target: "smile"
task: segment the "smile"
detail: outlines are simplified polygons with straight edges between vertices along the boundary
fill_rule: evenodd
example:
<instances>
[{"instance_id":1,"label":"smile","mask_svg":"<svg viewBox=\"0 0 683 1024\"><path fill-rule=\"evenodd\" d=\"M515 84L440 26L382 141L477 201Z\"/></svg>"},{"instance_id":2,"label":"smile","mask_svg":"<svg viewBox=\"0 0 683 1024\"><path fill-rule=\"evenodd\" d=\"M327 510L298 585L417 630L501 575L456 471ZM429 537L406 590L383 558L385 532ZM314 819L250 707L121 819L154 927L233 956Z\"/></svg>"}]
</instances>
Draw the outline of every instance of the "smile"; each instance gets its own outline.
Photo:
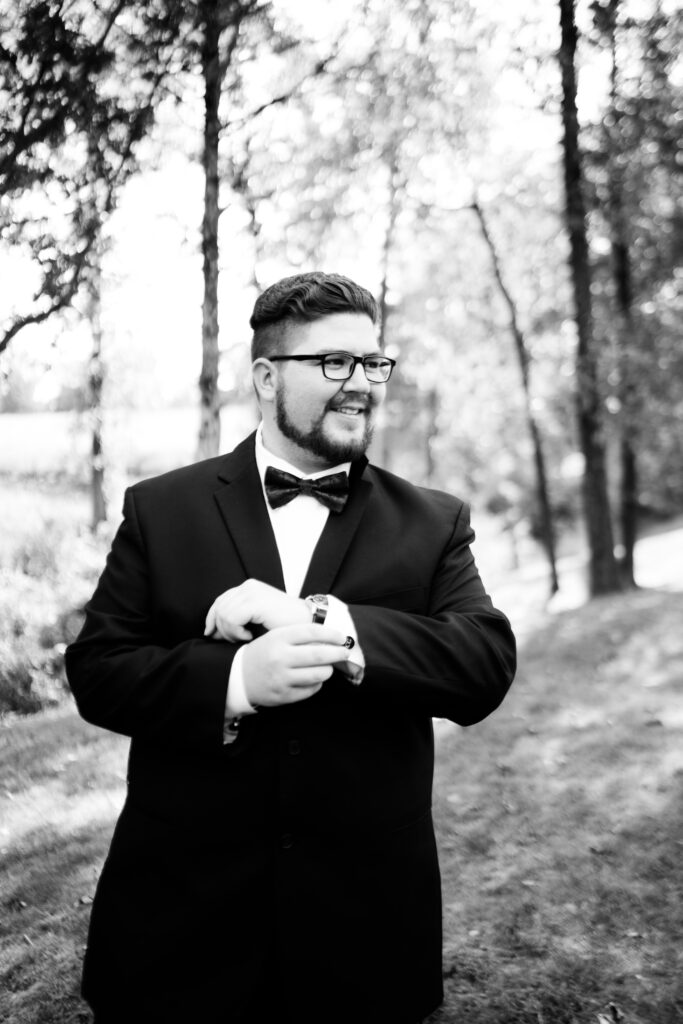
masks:
<instances>
[{"instance_id":1,"label":"smile","mask_svg":"<svg viewBox=\"0 0 683 1024\"><path fill-rule=\"evenodd\" d=\"M342 415L353 417L363 415L367 410L365 406L361 407L352 405L343 405L331 410Z\"/></svg>"}]
</instances>

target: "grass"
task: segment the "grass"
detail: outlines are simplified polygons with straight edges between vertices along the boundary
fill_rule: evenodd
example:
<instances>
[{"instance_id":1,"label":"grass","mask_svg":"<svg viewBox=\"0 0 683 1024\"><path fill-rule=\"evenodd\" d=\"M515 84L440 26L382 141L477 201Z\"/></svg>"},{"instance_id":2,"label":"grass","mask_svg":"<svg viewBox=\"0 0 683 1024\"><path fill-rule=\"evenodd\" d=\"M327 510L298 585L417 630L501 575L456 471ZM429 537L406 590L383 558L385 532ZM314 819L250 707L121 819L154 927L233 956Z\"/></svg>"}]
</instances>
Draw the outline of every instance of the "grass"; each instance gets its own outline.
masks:
<instances>
[{"instance_id":1,"label":"grass","mask_svg":"<svg viewBox=\"0 0 683 1024\"><path fill-rule=\"evenodd\" d=\"M91 1016L79 995L80 965L94 885L105 856L112 825L123 799L125 770L125 742L82 723L70 704L29 717L5 719L0 738L0 821L0 870L3 879L0 918L0 1021L16 1024L72 1024L89 1021Z\"/></svg>"},{"instance_id":2,"label":"grass","mask_svg":"<svg viewBox=\"0 0 683 1024\"><path fill-rule=\"evenodd\" d=\"M683 710L679 696L683 655L683 594L639 591L547 617L525 643L519 677L505 705L486 722L465 731L439 722L435 804L444 886L446 1000L431 1024L674 1024L683 1018ZM5 719L0 728L0 869L3 879L0 919L0 1020L18 1024L84 1024L91 1018L78 996L78 973L92 894L124 790L126 742L85 725L68 704L30 717Z\"/></svg>"},{"instance_id":3,"label":"grass","mask_svg":"<svg viewBox=\"0 0 683 1024\"><path fill-rule=\"evenodd\" d=\"M525 643L519 677L506 703L490 720L470 730L443 729L439 747L435 799L444 878L446 1002L433 1021L479 1024L577 1024L623 1020L625 1024L672 1024L683 1019L683 708L680 697L683 656L683 595L643 590L554 616Z\"/></svg>"},{"instance_id":4,"label":"grass","mask_svg":"<svg viewBox=\"0 0 683 1024\"><path fill-rule=\"evenodd\" d=\"M0 475L19 477L34 476L48 476L57 470L73 479L87 480L90 439L87 416L73 412L44 412L40 413L0 413ZM140 477L164 471L193 461L198 425L198 411L194 406L170 409L147 410L131 409L107 409L105 413L105 441L107 458L117 471ZM223 443L222 450L229 450L256 425L253 404L249 401L232 403L221 410Z\"/></svg>"}]
</instances>

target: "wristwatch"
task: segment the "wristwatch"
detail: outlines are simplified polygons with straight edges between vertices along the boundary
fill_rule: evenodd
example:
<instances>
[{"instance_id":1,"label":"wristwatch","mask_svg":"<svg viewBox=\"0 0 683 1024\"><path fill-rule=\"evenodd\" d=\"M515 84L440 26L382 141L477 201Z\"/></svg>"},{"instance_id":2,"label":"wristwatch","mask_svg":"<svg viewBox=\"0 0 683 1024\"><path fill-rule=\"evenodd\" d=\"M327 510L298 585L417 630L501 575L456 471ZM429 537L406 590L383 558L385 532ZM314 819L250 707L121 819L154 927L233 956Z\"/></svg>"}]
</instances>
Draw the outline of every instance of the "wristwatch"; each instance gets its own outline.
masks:
<instances>
[{"instance_id":1,"label":"wristwatch","mask_svg":"<svg viewBox=\"0 0 683 1024\"><path fill-rule=\"evenodd\" d=\"M328 596L325 594L316 594L307 596L304 600L312 611L312 622L318 624L324 624L328 613Z\"/></svg>"}]
</instances>

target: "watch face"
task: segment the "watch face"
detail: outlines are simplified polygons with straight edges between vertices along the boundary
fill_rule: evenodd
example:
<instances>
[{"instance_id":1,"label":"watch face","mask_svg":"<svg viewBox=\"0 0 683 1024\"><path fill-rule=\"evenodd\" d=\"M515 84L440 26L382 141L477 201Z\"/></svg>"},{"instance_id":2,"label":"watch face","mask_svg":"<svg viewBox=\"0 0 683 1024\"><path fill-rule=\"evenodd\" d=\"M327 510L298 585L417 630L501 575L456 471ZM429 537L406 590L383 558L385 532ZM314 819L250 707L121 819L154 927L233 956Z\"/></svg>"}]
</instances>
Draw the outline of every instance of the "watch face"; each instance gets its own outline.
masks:
<instances>
[{"instance_id":1,"label":"watch face","mask_svg":"<svg viewBox=\"0 0 683 1024\"><path fill-rule=\"evenodd\" d=\"M324 624L328 609L328 600L326 594L314 594L305 599L312 607L313 616L312 621L318 624Z\"/></svg>"}]
</instances>

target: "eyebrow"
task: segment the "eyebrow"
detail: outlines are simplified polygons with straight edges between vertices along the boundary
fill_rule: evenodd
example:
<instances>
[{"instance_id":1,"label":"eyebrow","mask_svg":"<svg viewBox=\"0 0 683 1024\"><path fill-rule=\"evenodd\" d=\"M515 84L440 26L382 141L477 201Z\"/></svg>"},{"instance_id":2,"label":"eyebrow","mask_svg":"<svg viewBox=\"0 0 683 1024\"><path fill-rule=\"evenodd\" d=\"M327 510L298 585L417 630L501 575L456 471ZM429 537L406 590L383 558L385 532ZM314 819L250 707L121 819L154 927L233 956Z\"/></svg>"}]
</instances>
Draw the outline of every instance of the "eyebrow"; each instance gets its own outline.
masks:
<instances>
[{"instance_id":1,"label":"eyebrow","mask_svg":"<svg viewBox=\"0 0 683 1024\"><path fill-rule=\"evenodd\" d=\"M357 354L348 349L332 348L328 348L319 350L311 355L315 355L342 354L355 355ZM359 358L372 357L385 357L386 353L380 350L377 350L372 352L364 353L363 356L358 356Z\"/></svg>"}]
</instances>

